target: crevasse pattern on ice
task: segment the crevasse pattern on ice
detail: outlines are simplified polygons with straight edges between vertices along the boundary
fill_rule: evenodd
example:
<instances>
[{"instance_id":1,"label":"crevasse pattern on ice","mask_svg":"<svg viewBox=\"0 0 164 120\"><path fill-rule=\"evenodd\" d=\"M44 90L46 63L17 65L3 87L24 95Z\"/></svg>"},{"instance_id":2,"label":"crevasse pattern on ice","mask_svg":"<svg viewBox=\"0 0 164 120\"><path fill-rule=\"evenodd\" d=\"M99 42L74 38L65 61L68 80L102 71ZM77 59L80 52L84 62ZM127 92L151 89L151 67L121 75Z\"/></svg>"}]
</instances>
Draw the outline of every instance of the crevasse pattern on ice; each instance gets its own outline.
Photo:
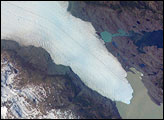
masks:
<instances>
[{"instance_id":1,"label":"crevasse pattern on ice","mask_svg":"<svg viewBox=\"0 0 164 120\"><path fill-rule=\"evenodd\" d=\"M73 16L68 12L67 13L68 2L1 2L1 39L14 39L22 45L33 45L37 47L40 46L47 50L50 54L55 63L70 66L74 72L78 75L87 86L96 91L102 95L107 97L113 100L120 101L129 104L132 97L133 90L132 89L126 78L127 74L118 61L112 54L108 52L104 45L102 40L98 37L95 30L91 24Z\"/></svg>"}]
</instances>

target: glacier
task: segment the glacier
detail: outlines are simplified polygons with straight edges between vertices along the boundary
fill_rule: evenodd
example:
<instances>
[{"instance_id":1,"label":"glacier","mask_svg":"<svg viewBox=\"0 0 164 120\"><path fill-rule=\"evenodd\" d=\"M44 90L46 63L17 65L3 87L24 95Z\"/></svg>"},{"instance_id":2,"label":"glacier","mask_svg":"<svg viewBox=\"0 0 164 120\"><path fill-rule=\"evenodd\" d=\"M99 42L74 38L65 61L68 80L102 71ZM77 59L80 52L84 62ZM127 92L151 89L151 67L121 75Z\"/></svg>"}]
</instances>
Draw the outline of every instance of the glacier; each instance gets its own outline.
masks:
<instances>
[{"instance_id":1,"label":"glacier","mask_svg":"<svg viewBox=\"0 0 164 120\"><path fill-rule=\"evenodd\" d=\"M131 86L128 82L126 78L127 74L118 61L106 48L102 39L100 39L96 32L91 23L82 20L71 15L67 10L68 6L68 2L59 2L55 1L49 2L41 1L36 2L32 1L1 1L1 39L11 39L16 41L20 44L25 46L29 45L33 45L37 47L41 47L48 51L56 64L61 64L66 66L70 66L75 73L79 76L86 86L96 91L102 95L115 101L120 101L129 104L132 98L133 90Z\"/></svg>"}]
</instances>

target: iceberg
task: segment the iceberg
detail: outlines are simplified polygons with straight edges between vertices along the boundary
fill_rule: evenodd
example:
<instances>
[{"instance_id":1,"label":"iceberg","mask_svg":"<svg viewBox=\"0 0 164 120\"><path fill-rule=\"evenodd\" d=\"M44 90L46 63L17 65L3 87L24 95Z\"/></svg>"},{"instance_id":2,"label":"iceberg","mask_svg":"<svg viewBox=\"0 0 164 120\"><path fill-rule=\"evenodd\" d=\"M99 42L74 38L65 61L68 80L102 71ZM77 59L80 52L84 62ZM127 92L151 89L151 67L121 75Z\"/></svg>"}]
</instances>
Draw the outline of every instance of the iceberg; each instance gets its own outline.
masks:
<instances>
[{"instance_id":1,"label":"iceberg","mask_svg":"<svg viewBox=\"0 0 164 120\"><path fill-rule=\"evenodd\" d=\"M1 4L1 39L11 39L17 41L19 44L27 46L28 45L33 45L37 47L41 47L48 51L56 64L62 64L71 67L74 72L79 76L86 86L96 91L102 95L115 101L120 101L129 104L132 97L133 90L131 86L128 82L126 78L127 74L118 61L106 48L102 39L100 39L96 32L91 23L82 20L71 15L67 10L68 6L68 2L60 2L54 1L50 2L42 1L27 1L7 1L3 1Z\"/></svg>"}]
</instances>

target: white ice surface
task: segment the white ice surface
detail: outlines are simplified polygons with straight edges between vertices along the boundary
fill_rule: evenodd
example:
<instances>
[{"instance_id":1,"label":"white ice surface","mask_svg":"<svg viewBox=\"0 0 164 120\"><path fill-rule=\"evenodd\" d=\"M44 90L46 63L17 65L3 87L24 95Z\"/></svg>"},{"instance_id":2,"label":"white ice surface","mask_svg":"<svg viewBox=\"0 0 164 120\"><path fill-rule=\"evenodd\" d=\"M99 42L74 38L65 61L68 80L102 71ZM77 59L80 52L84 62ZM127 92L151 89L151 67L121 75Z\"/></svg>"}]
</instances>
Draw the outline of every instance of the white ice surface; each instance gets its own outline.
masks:
<instances>
[{"instance_id":1,"label":"white ice surface","mask_svg":"<svg viewBox=\"0 0 164 120\"><path fill-rule=\"evenodd\" d=\"M7 112L7 108L4 106L2 107L1 108L1 119L5 119L6 117Z\"/></svg>"},{"instance_id":2,"label":"white ice surface","mask_svg":"<svg viewBox=\"0 0 164 120\"><path fill-rule=\"evenodd\" d=\"M50 109L50 111L46 111L46 113L42 112L41 111L40 107L37 106L42 105L42 102L44 102L46 97L48 96L46 93L46 91L42 85L36 86L38 85L32 85L21 86L19 89L15 86L17 86L18 79L16 79L16 76L20 73L16 74L13 71L14 66L9 62L2 62L1 60L1 119L7 119L11 118L24 119L24 118L29 119L39 119L37 118L44 119L69 119L67 118L72 119L79 118L79 117L74 115L71 111L65 110L66 111L62 111L59 109ZM35 106L34 104L35 102Z\"/></svg>"},{"instance_id":3,"label":"white ice surface","mask_svg":"<svg viewBox=\"0 0 164 120\"><path fill-rule=\"evenodd\" d=\"M22 45L31 45L38 46L42 47L47 50L50 54L55 63L70 66L74 72L78 75L87 86L105 96L113 100L120 101L129 104L132 97L133 90L132 89L126 78L127 74L118 61L111 53L109 53L103 44L102 40L97 37L96 32L91 23L82 21L82 20L74 17L69 13L67 12L68 2L35 2L31 1L27 2L18 2L14 1L6 2L2 1L1 4L1 39L14 39Z\"/></svg>"}]
</instances>

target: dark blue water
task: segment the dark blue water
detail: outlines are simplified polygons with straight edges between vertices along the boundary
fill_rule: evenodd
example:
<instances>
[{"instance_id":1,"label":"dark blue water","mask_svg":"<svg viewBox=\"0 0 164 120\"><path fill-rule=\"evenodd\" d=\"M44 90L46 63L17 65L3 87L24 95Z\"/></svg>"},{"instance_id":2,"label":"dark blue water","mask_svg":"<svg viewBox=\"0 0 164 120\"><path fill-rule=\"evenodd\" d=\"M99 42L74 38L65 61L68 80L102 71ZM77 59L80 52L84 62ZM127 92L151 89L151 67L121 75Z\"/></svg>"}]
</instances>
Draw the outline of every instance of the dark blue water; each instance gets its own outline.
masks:
<instances>
[{"instance_id":1,"label":"dark blue water","mask_svg":"<svg viewBox=\"0 0 164 120\"><path fill-rule=\"evenodd\" d=\"M115 42L113 41L112 40L112 45L117 48L118 48Z\"/></svg>"},{"instance_id":2,"label":"dark blue water","mask_svg":"<svg viewBox=\"0 0 164 120\"><path fill-rule=\"evenodd\" d=\"M140 47L149 46L157 46L159 48L163 48L163 30L157 30L159 31L147 32L143 32L145 31L141 32L144 34L139 41L138 39L135 44Z\"/></svg>"},{"instance_id":3,"label":"dark blue water","mask_svg":"<svg viewBox=\"0 0 164 120\"><path fill-rule=\"evenodd\" d=\"M145 67L145 64L140 64L138 65L142 68Z\"/></svg>"}]
</instances>

